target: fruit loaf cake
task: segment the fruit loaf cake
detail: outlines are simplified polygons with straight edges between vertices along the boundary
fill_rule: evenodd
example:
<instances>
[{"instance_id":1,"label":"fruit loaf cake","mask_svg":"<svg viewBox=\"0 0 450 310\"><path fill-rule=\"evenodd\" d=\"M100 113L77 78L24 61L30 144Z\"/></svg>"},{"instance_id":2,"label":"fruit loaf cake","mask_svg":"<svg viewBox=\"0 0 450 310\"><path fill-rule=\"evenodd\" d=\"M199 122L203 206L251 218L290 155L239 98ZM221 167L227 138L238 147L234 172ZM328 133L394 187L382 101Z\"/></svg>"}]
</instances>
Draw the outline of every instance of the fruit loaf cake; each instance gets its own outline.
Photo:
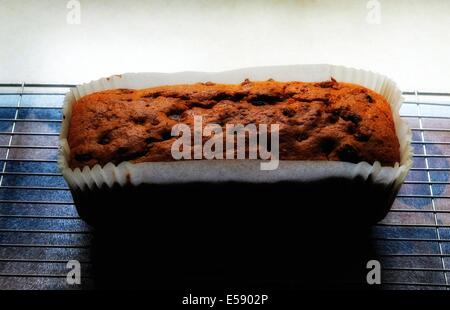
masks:
<instances>
[{"instance_id":1,"label":"fruit loaf cake","mask_svg":"<svg viewBox=\"0 0 450 310\"><path fill-rule=\"evenodd\" d=\"M391 166L400 161L399 143L389 103L382 95L362 86L330 80L322 82L304 82L252 81L246 80L239 84L218 84L212 82L154 87L145 89L114 89L97 92L84 96L73 105L68 136L70 151L69 167L73 169L110 163L118 164L124 161L135 163L158 161L174 161L170 148L177 137L170 134L174 125L182 123L193 127L194 115L202 116L204 124L217 124L224 127L228 124L279 124L279 160L321 160L342 161L355 163L363 161L373 164L376 160L386 166Z\"/></svg>"}]
</instances>

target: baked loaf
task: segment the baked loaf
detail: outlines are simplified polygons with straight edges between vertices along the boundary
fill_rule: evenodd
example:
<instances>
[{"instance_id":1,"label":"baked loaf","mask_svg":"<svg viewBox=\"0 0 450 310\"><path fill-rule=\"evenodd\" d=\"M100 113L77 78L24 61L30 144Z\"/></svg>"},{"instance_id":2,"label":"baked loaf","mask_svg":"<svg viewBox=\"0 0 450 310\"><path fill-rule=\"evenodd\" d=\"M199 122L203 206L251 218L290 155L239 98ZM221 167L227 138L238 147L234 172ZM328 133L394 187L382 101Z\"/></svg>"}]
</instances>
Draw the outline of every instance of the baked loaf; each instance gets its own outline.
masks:
<instances>
[{"instance_id":1,"label":"baked loaf","mask_svg":"<svg viewBox=\"0 0 450 310\"><path fill-rule=\"evenodd\" d=\"M172 161L171 146L177 137L171 136L172 125L183 123L193 128L194 115L202 115L204 125L211 123L218 124L224 128L226 124L279 124L279 159L284 160L326 160L356 162L365 161L372 164L376 161L391 166L400 161L399 144L389 104L381 95L362 86L339 82L333 80L317 83L265 81L255 82L246 80L240 84L230 85L209 82L192 84L155 87L140 90L126 89L115 89L98 92L82 97L73 106L68 137L70 149L70 168L118 163L125 161L133 162Z\"/></svg>"}]
</instances>

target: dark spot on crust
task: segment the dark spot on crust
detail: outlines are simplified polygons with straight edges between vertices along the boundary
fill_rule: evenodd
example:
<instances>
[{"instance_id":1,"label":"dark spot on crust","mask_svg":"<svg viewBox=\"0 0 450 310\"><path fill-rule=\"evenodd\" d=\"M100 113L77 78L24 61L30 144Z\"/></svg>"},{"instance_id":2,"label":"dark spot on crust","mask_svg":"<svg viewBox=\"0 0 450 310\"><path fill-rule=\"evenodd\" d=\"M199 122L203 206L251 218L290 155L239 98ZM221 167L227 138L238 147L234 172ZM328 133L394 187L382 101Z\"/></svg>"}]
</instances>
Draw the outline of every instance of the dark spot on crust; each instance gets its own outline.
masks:
<instances>
[{"instance_id":1,"label":"dark spot on crust","mask_svg":"<svg viewBox=\"0 0 450 310\"><path fill-rule=\"evenodd\" d=\"M330 114L327 119L327 121L334 124L335 123L339 120L339 116L333 113L334 114Z\"/></svg>"},{"instance_id":2,"label":"dark spot on crust","mask_svg":"<svg viewBox=\"0 0 450 310\"><path fill-rule=\"evenodd\" d=\"M261 106L265 105L265 102L263 101L255 101L257 100L250 102L255 106Z\"/></svg>"},{"instance_id":3,"label":"dark spot on crust","mask_svg":"<svg viewBox=\"0 0 450 310\"><path fill-rule=\"evenodd\" d=\"M147 143L151 143L158 142L161 140L159 139L155 139L155 137L150 136L144 139L146 140L143 140Z\"/></svg>"},{"instance_id":4,"label":"dark spot on crust","mask_svg":"<svg viewBox=\"0 0 450 310\"><path fill-rule=\"evenodd\" d=\"M172 93L165 95L165 97L174 98L176 98L184 100L189 100L190 98L190 96L186 94Z\"/></svg>"},{"instance_id":5,"label":"dark spot on crust","mask_svg":"<svg viewBox=\"0 0 450 310\"><path fill-rule=\"evenodd\" d=\"M120 155L126 154L128 152L129 148L125 147L120 147L117 149L117 153Z\"/></svg>"},{"instance_id":6,"label":"dark spot on crust","mask_svg":"<svg viewBox=\"0 0 450 310\"><path fill-rule=\"evenodd\" d=\"M236 102L241 100L248 95L248 92L237 92L233 95L232 100L233 101L235 101Z\"/></svg>"},{"instance_id":7,"label":"dark spot on crust","mask_svg":"<svg viewBox=\"0 0 450 310\"><path fill-rule=\"evenodd\" d=\"M294 110L290 108L283 108L282 110L282 114L287 117L292 117L296 114L295 110Z\"/></svg>"},{"instance_id":8,"label":"dark spot on crust","mask_svg":"<svg viewBox=\"0 0 450 310\"><path fill-rule=\"evenodd\" d=\"M145 116L135 116L131 117L132 122L134 122L136 124L141 125L145 124L145 123L147 119Z\"/></svg>"},{"instance_id":9,"label":"dark spot on crust","mask_svg":"<svg viewBox=\"0 0 450 310\"><path fill-rule=\"evenodd\" d=\"M300 142L305 140L308 139L308 134L305 132L301 132L297 135L296 139L298 139L296 140Z\"/></svg>"},{"instance_id":10,"label":"dark spot on crust","mask_svg":"<svg viewBox=\"0 0 450 310\"><path fill-rule=\"evenodd\" d=\"M231 95L226 93L227 92L220 92L211 97L211 100L217 101L228 100L232 97Z\"/></svg>"},{"instance_id":11,"label":"dark spot on crust","mask_svg":"<svg viewBox=\"0 0 450 310\"><path fill-rule=\"evenodd\" d=\"M353 134L356 132L356 128L357 129L355 124L353 123L349 123L347 126L347 131L349 134Z\"/></svg>"},{"instance_id":12,"label":"dark spot on crust","mask_svg":"<svg viewBox=\"0 0 450 310\"><path fill-rule=\"evenodd\" d=\"M79 162L85 162L91 160L93 158L92 153L82 153L80 154L76 154L75 156L75 160Z\"/></svg>"},{"instance_id":13,"label":"dark spot on crust","mask_svg":"<svg viewBox=\"0 0 450 310\"><path fill-rule=\"evenodd\" d=\"M156 117L152 119L151 124L155 126L159 124L160 122L160 120Z\"/></svg>"},{"instance_id":14,"label":"dark spot on crust","mask_svg":"<svg viewBox=\"0 0 450 310\"><path fill-rule=\"evenodd\" d=\"M102 133L98 139L98 144L105 145L110 143L111 141L111 131L107 131L103 133Z\"/></svg>"},{"instance_id":15,"label":"dark spot on crust","mask_svg":"<svg viewBox=\"0 0 450 310\"><path fill-rule=\"evenodd\" d=\"M366 94L366 98L369 103L373 103L374 101L374 99L368 94Z\"/></svg>"},{"instance_id":16,"label":"dark spot on crust","mask_svg":"<svg viewBox=\"0 0 450 310\"><path fill-rule=\"evenodd\" d=\"M237 92L232 94L224 92L220 92L211 97L211 100L218 101L228 100L230 101L237 102L243 99L247 94L248 93L242 92Z\"/></svg>"},{"instance_id":17,"label":"dark spot on crust","mask_svg":"<svg viewBox=\"0 0 450 310\"><path fill-rule=\"evenodd\" d=\"M361 120L361 118L358 114L354 113L350 113L347 117L347 119L354 123L354 124L358 124Z\"/></svg>"},{"instance_id":18,"label":"dark spot on crust","mask_svg":"<svg viewBox=\"0 0 450 310\"><path fill-rule=\"evenodd\" d=\"M208 82L203 83L203 85L208 86L213 86L216 84L210 81L206 81Z\"/></svg>"},{"instance_id":19,"label":"dark spot on crust","mask_svg":"<svg viewBox=\"0 0 450 310\"><path fill-rule=\"evenodd\" d=\"M166 130L161 133L162 140L168 140L172 138L171 131L172 130Z\"/></svg>"},{"instance_id":20,"label":"dark spot on crust","mask_svg":"<svg viewBox=\"0 0 450 310\"><path fill-rule=\"evenodd\" d=\"M336 117L340 117L342 113L342 109L334 109L332 112L332 114L336 116Z\"/></svg>"},{"instance_id":21,"label":"dark spot on crust","mask_svg":"<svg viewBox=\"0 0 450 310\"><path fill-rule=\"evenodd\" d=\"M355 139L358 141L362 142L366 142L370 139L371 135L358 132L354 134Z\"/></svg>"},{"instance_id":22,"label":"dark spot on crust","mask_svg":"<svg viewBox=\"0 0 450 310\"><path fill-rule=\"evenodd\" d=\"M160 96L161 96L161 92L151 92L153 93L148 93L141 96L141 98L156 98Z\"/></svg>"},{"instance_id":23,"label":"dark spot on crust","mask_svg":"<svg viewBox=\"0 0 450 310\"><path fill-rule=\"evenodd\" d=\"M249 97L249 102L254 105L257 106L261 106L267 104L274 104L283 100L283 98L282 97L278 95L264 94L257 94L259 95L255 95L250 98Z\"/></svg>"},{"instance_id":24,"label":"dark spot on crust","mask_svg":"<svg viewBox=\"0 0 450 310\"><path fill-rule=\"evenodd\" d=\"M189 108L193 108L195 107L205 109L210 109L214 107L217 103L216 101L210 101L212 100L206 101L208 100L202 101L193 100L189 102L188 103Z\"/></svg>"},{"instance_id":25,"label":"dark spot on crust","mask_svg":"<svg viewBox=\"0 0 450 310\"><path fill-rule=\"evenodd\" d=\"M184 106L173 106L166 112L166 116L171 119L175 120L179 120L181 118L181 114L186 110L186 106L182 105Z\"/></svg>"},{"instance_id":26,"label":"dark spot on crust","mask_svg":"<svg viewBox=\"0 0 450 310\"><path fill-rule=\"evenodd\" d=\"M357 114L348 110L347 108L341 108L333 111L333 114L337 115L343 119L347 121L351 121L352 123L357 124L362 120L360 116Z\"/></svg>"},{"instance_id":27,"label":"dark spot on crust","mask_svg":"<svg viewBox=\"0 0 450 310\"><path fill-rule=\"evenodd\" d=\"M274 82L274 79L272 78L270 78L266 81L273 82Z\"/></svg>"},{"instance_id":28,"label":"dark spot on crust","mask_svg":"<svg viewBox=\"0 0 450 310\"><path fill-rule=\"evenodd\" d=\"M338 158L342 161L348 162L355 163L359 162L360 160L358 153L358 151L352 146L348 144L345 144L337 150L337 154Z\"/></svg>"},{"instance_id":29,"label":"dark spot on crust","mask_svg":"<svg viewBox=\"0 0 450 310\"><path fill-rule=\"evenodd\" d=\"M328 155L329 154L335 149L337 145L337 141L335 138L331 137L325 137L320 140L320 148L322 151L324 153Z\"/></svg>"},{"instance_id":30,"label":"dark spot on crust","mask_svg":"<svg viewBox=\"0 0 450 310\"><path fill-rule=\"evenodd\" d=\"M330 102L329 98L317 98L317 100L313 100L312 102L318 102L323 104L328 105Z\"/></svg>"}]
</instances>

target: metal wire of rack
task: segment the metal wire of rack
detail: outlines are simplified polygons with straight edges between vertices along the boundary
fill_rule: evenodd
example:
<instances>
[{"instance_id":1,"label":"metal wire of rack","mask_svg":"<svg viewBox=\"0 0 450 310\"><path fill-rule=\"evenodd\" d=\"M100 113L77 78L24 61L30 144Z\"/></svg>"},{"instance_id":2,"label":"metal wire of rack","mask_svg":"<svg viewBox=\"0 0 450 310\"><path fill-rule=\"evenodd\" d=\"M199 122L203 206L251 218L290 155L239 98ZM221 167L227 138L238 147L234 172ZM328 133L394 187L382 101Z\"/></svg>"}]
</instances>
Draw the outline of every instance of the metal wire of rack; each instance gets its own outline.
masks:
<instances>
[{"instance_id":1,"label":"metal wire of rack","mask_svg":"<svg viewBox=\"0 0 450 310\"><path fill-rule=\"evenodd\" d=\"M90 252L91 230L79 217L75 209L67 186L57 168L58 137L62 119L61 108L65 92L73 85L0 84L0 260L0 289L75 289L92 287ZM65 266L69 260L78 260L82 268L82 286L69 285L66 280L68 270Z\"/></svg>"},{"instance_id":2,"label":"metal wire of rack","mask_svg":"<svg viewBox=\"0 0 450 310\"><path fill-rule=\"evenodd\" d=\"M43 84L0 84L0 289L76 289L93 287L90 256L92 231L79 217L76 211L68 188L57 168L58 137L61 124L61 107L65 93L73 85ZM389 214L383 221L373 227L372 237L383 269L382 280L384 289L450 289L450 156L450 93L405 92L403 93L406 100L401 110L402 117L409 123L413 130L414 165ZM66 263L74 259L82 263L82 286L69 285L66 281L67 270Z\"/></svg>"}]
</instances>

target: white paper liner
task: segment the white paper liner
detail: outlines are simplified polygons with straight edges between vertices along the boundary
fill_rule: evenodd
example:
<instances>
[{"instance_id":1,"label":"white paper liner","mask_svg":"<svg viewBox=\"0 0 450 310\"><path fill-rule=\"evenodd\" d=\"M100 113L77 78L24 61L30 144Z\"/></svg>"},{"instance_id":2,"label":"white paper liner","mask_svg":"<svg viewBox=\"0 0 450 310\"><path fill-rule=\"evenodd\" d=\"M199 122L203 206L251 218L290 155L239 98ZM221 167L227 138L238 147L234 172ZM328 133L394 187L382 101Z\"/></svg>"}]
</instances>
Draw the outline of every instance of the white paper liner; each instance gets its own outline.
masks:
<instances>
[{"instance_id":1,"label":"white paper liner","mask_svg":"<svg viewBox=\"0 0 450 310\"><path fill-rule=\"evenodd\" d=\"M105 185L112 187L115 183L123 186L129 183L133 185L146 184L162 184L196 182L223 182L230 181L267 183L283 181L296 181L303 182L318 181L336 177L353 179L357 177L366 180L370 177L371 182L391 188L394 192L398 190L405 178L412 164L412 154L411 145L412 133L405 121L400 118L399 110L403 100L402 94L394 82L385 76L369 71L324 64L322 65L303 65L256 67L216 73L200 72L158 73L130 73L104 78L72 88L65 96L58 162L63 175L72 190L86 190L99 188ZM260 171L260 160L213 160L133 163L125 162L116 165L109 163L103 167L97 166L71 169L68 164L70 151L67 138L73 104L82 97L91 93L108 89L121 88L141 89L154 86L213 81L212 82L237 84L248 78L255 81L272 78L278 81L292 81L315 82L328 80L332 77L338 81L362 85L383 95L391 105L396 131L400 144L401 162L393 167L382 167L378 161L372 165L366 162L356 164L336 161L281 161L277 170Z\"/></svg>"}]
</instances>

